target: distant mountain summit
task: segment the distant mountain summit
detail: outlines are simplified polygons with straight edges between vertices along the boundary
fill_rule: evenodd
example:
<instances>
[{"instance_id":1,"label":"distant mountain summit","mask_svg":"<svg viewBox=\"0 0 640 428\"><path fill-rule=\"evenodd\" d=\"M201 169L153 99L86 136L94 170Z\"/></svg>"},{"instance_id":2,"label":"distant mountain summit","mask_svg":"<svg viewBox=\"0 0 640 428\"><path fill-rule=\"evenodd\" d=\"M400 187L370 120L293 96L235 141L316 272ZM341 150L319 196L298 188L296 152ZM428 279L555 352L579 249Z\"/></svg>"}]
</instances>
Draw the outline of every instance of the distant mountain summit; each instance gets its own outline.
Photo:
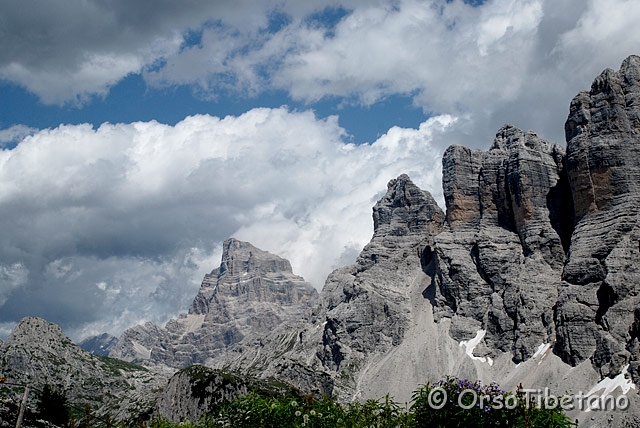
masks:
<instances>
[{"instance_id":1,"label":"distant mountain summit","mask_svg":"<svg viewBox=\"0 0 640 428\"><path fill-rule=\"evenodd\" d=\"M104 334L89 337L80 342L79 345L81 348L95 355L102 356L108 356L110 349L118 342L118 338L107 333L102 333Z\"/></svg>"},{"instance_id":2,"label":"distant mountain summit","mask_svg":"<svg viewBox=\"0 0 640 428\"><path fill-rule=\"evenodd\" d=\"M280 324L309 318L312 306L318 295L317 291L301 277L294 274L289 261L245 242L231 238L224 241L222 258L220 266L204 277L201 287L189 309L188 313L170 321L163 327L149 323L126 330L110 351L110 356L149 365L164 365L175 368L183 368L196 363L207 364L230 346L241 341L248 334L266 334Z\"/></svg>"}]
</instances>

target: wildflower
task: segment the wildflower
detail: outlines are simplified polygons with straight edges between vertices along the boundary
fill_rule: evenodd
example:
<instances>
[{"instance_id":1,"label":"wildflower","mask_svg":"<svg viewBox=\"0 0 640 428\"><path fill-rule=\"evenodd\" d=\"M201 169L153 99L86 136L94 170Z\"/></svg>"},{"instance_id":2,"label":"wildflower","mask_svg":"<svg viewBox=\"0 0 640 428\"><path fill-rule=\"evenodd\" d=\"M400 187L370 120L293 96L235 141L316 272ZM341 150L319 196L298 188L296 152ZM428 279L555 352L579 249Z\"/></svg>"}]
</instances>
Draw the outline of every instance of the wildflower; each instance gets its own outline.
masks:
<instances>
[{"instance_id":1,"label":"wildflower","mask_svg":"<svg viewBox=\"0 0 640 428\"><path fill-rule=\"evenodd\" d=\"M277 404L275 403L274 402L271 406L272 410L273 409L277 408Z\"/></svg>"},{"instance_id":2,"label":"wildflower","mask_svg":"<svg viewBox=\"0 0 640 428\"><path fill-rule=\"evenodd\" d=\"M300 412L299 410L295 412L295 416L297 417L301 416L302 412L301 414L301 410Z\"/></svg>"},{"instance_id":3,"label":"wildflower","mask_svg":"<svg viewBox=\"0 0 640 428\"><path fill-rule=\"evenodd\" d=\"M291 406L293 407L297 407L298 404L295 400L291 402Z\"/></svg>"},{"instance_id":4,"label":"wildflower","mask_svg":"<svg viewBox=\"0 0 640 428\"><path fill-rule=\"evenodd\" d=\"M309 414L312 416L315 416L316 414L315 410L310 410Z\"/></svg>"}]
</instances>

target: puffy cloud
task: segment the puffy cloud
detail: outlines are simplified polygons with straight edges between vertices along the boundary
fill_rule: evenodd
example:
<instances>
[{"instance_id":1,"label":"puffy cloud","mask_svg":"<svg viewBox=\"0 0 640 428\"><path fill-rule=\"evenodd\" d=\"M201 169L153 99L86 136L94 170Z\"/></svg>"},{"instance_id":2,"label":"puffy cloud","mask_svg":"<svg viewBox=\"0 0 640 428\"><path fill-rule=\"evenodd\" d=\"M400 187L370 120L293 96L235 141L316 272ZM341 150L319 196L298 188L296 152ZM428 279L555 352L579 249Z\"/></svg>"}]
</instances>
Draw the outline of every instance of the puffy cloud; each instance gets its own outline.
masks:
<instances>
[{"instance_id":1,"label":"puffy cloud","mask_svg":"<svg viewBox=\"0 0 640 428\"><path fill-rule=\"evenodd\" d=\"M223 22L242 32L266 27L268 21L267 12L277 5L277 1L255 2L247 0L226 0L211 2L196 0L175 1L165 0L141 0L133 2L125 0L26 0L18 2L4 2L1 6L0 32L4 36L0 53L0 77L18 84L39 96L47 104L85 103L95 95L105 95L111 86L129 74L141 72L143 67L153 67L165 57L179 52L188 33L199 28L206 22Z\"/></svg>"},{"instance_id":2,"label":"puffy cloud","mask_svg":"<svg viewBox=\"0 0 640 428\"><path fill-rule=\"evenodd\" d=\"M153 2L141 1L135 5L147 5L147 14L136 13L133 3L71 0L28 0L21 2L9 2L2 5L2 19L0 23L0 31L3 35L3 44L0 50L0 77L15 82L36 94L46 103L80 102L95 94L104 95L110 86L128 74L140 71L141 66L177 50L182 40L180 34L186 25L200 23L189 14L196 12L188 9L166 11L175 13L175 25L154 13Z\"/></svg>"},{"instance_id":3,"label":"puffy cloud","mask_svg":"<svg viewBox=\"0 0 640 428\"><path fill-rule=\"evenodd\" d=\"M439 141L457 126L453 117L433 117L416 129L393 128L372 144L358 146L343 143L344 131L333 117L318 120L312 112L283 109L253 109L238 117L218 118L204 115L187 118L173 126L157 123L105 124L96 129L88 125L62 126L28 136L13 149L0 151L0 212L4 226L0 231L0 294L5 301L0 312L0 323L36 314L61 323L77 336L107 330L114 332L145 319L161 322L186 307L195 294L204 273L218 266L221 241L232 235L290 259L295 271L320 288L330 270L351 261L372 235L371 207L384 192L388 181L404 171L441 201Z\"/></svg>"},{"instance_id":4,"label":"puffy cloud","mask_svg":"<svg viewBox=\"0 0 640 428\"><path fill-rule=\"evenodd\" d=\"M588 0L588 5L580 16L574 27L561 34L555 49L554 54L566 57L576 65L575 69L580 79L590 81L593 77L591 71L606 68L613 68L617 70L622 55L631 54L638 54L638 41L640 37L640 30L636 24L640 18L640 4L632 0Z\"/></svg>"},{"instance_id":5,"label":"puffy cloud","mask_svg":"<svg viewBox=\"0 0 640 428\"><path fill-rule=\"evenodd\" d=\"M255 93L269 89L284 89L295 99L311 103L330 97L368 105L395 94L410 94L426 112L464 116L469 119L465 143L477 146L485 146L497 128L505 122L536 130L544 136L559 142L563 141L563 126L569 102L576 92L589 86L591 79L606 67L617 67L626 56L634 53L640 30L635 25L639 6L631 0L604 1L493 0L476 7L461 2L403 0L391 2L341 2L350 11L330 29L295 14L288 24L274 33L240 32L231 27L204 27L201 44L167 56L165 65L145 74L151 85L196 84L206 93L233 88Z\"/></svg>"},{"instance_id":6,"label":"puffy cloud","mask_svg":"<svg viewBox=\"0 0 640 428\"><path fill-rule=\"evenodd\" d=\"M2 305L6 302L8 294L14 289L26 284L27 276L27 271L22 263L14 263L10 265L0 265L0 305Z\"/></svg>"},{"instance_id":7,"label":"puffy cloud","mask_svg":"<svg viewBox=\"0 0 640 428\"><path fill-rule=\"evenodd\" d=\"M371 2L358 0L307 2L280 1L160 2L27 0L2 6L0 30L5 35L0 53L0 77L18 83L38 95L44 103L85 102L94 95L105 95L111 86L131 73L142 73L151 86L192 85L205 98L215 98L222 92L234 91L251 95L274 89L287 91L292 98L311 103L329 97L338 97L337 102L373 103L393 94L411 95L426 112L468 117L466 144L485 145L502 122L511 122L557 141L563 141L563 124L571 97L605 67L615 67L628 55L634 53L640 32L636 24L640 6L632 0L570 0L559 2L548 0L492 0L475 7L458 0L408 0Z\"/></svg>"}]
</instances>

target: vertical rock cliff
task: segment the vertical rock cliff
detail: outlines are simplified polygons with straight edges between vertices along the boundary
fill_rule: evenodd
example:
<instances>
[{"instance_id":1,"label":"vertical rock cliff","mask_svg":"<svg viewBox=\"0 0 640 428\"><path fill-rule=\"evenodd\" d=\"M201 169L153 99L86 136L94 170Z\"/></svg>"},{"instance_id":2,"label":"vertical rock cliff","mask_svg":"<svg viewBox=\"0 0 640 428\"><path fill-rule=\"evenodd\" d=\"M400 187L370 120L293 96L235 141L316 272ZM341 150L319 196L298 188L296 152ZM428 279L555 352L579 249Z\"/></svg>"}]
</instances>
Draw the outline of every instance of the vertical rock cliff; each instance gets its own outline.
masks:
<instances>
[{"instance_id":1,"label":"vertical rock cliff","mask_svg":"<svg viewBox=\"0 0 640 428\"><path fill-rule=\"evenodd\" d=\"M555 350L565 361L574 365L589 358L604 376L618 374L624 364L631 364L631 370L636 381L640 380L638 338L640 270L640 134L640 57L632 56L625 60L618 72L608 69L595 79L589 92L582 92L573 99L565 127L567 142L566 167L570 182L576 222L568 258L562 277L557 312L558 339Z\"/></svg>"},{"instance_id":2,"label":"vertical rock cliff","mask_svg":"<svg viewBox=\"0 0 640 428\"><path fill-rule=\"evenodd\" d=\"M468 339L480 330L485 331L484 346L475 351L492 357L501 352L512 352L514 362L521 362L532 356L541 344L552 344L554 353L572 367L589 360L602 377L619 375L627 366L635 382L639 379L640 268L640 58L633 55L624 61L619 71L605 70L593 83L590 91L578 94L571 103L566 126L567 149L543 141L532 133L505 126L499 131L491 148L485 152L454 146L447 150L443 159L443 186L447 209L447 221L443 232L435 238L437 261L435 312L437 320L451 319L451 335L457 340Z\"/></svg>"},{"instance_id":3,"label":"vertical rock cliff","mask_svg":"<svg viewBox=\"0 0 640 428\"><path fill-rule=\"evenodd\" d=\"M495 358L497 351L513 353L515 363L532 357L539 345L555 341L554 309L567 246L573 224L571 200L566 193L568 189L566 172L563 164L564 148L541 139L531 132L525 132L508 125L500 129L488 152L452 145L443 156L443 188L447 211L446 224L442 233L436 237L437 274L435 281L436 305L435 312L437 320L447 317L452 319L451 334L458 341L472 339L480 329L486 331L484 353Z\"/></svg>"}]
</instances>

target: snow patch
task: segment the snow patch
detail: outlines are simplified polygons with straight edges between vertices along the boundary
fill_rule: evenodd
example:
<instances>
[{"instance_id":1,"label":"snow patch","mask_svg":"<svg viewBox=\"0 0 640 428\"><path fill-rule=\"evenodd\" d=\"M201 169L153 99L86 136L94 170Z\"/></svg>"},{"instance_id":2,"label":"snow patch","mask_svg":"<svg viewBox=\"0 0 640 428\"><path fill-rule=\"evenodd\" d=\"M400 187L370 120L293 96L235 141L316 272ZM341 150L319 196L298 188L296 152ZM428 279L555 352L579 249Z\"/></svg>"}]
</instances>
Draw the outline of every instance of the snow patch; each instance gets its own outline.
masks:
<instances>
[{"instance_id":1,"label":"snow patch","mask_svg":"<svg viewBox=\"0 0 640 428\"><path fill-rule=\"evenodd\" d=\"M539 362L538 360L538 365L542 364L542 360L551 347L551 343L543 343L538 347L536 351L531 358L531 359L535 359L536 357L541 356L541 358Z\"/></svg>"},{"instance_id":2,"label":"snow patch","mask_svg":"<svg viewBox=\"0 0 640 428\"><path fill-rule=\"evenodd\" d=\"M472 355L475 348L482 340L486 334L486 330L479 330L474 338L467 341L461 341L458 346L465 346L466 350L466 353L471 359L488 363L491 367L493 364L493 360L489 357L479 357Z\"/></svg>"},{"instance_id":3,"label":"snow patch","mask_svg":"<svg viewBox=\"0 0 640 428\"><path fill-rule=\"evenodd\" d=\"M636 389L635 385L631 379L627 379L626 375L629 367L629 363L623 367L621 372L614 378L605 377L589 391L586 395L588 397L595 395L597 391L604 390L600 395L600 399L604 399L620 386L622 394L627 394L632 389ZM591 407L588 407L585 411L586 412L592 411Z\"/></svg>"},{"instance_id":4,"label":"snow patch","mask_svg":"<svg viewBox=\"0 0 640 428\"><path fill-rule=\"evenodd\" d=\"M534 360L537 356L542 355L550 348L550 344L549 343L545 344L544 343L540 345L539 346L536 351L531 358L534 358Z\"/></svg>"}]
</instances>

